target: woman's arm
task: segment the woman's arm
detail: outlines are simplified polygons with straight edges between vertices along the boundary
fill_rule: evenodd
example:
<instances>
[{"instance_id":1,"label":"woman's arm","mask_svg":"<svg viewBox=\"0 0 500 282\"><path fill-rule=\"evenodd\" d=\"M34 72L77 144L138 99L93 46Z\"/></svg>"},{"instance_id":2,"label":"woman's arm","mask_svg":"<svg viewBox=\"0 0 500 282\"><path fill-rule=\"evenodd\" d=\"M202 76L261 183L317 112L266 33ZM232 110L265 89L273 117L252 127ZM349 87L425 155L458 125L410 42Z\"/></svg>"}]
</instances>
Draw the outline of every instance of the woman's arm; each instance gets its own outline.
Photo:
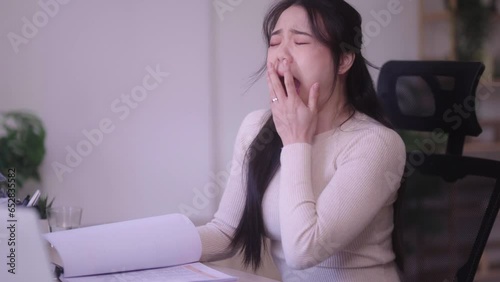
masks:
<instances>
[{"instance_id":1,"label":"woman's arm","mask_svg":"<svg viewBox=\"0 0 500 282\"><path fill-rule=\"evenodd\" d=\"M212 221L203 226L197 227L202 243L202 254L201 261L211 261L224 259L232 256L236 253L229 248L234 232L238 225L242 215L245 204L246 194L246 177L245 173L242 169L244 157L250 144L257 134L264 122L265 110L259 110L248 114L241 125L235 142L233 156L227 184L217 212L216 212Z\"/></svg>"},{"instance_id":2,"label":"woman's arm","mask_svg":"<svg viewBox=\"0 0 500 282\"><path fill-rule=\"evenodd\" d=\"M283 147L281 157L280 210L280 222L283 247L287 264L294 268L301 269L313 266L323 261L337 252L342 250L364 230L379 212L395 195L399 186L404 167L405 151L404 145L400 137L394 131L380 127L370 130L362 136L351 141L339 156L336 162L337 168L332 178L317 200L313 194L311 174L311 145L306 143L296 143Z\"/></svg>"}]
</instances>

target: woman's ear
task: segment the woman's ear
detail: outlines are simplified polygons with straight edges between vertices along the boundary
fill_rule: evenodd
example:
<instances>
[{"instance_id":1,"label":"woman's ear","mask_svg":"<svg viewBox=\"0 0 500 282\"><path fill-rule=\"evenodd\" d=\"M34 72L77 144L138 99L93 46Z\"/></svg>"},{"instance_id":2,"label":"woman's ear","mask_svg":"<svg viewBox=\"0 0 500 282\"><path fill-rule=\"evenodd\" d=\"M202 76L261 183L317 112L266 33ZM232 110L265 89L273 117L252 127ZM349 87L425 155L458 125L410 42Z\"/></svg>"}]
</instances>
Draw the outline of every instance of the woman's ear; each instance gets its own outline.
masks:
<instances>
[{"instance_id":1,"label":"woman's ear","mask_svg":"<svg viewBox=\"0 0 500 282\"><path fill-rule=\"evenodd\" d=\"M354 52L347 52L343 54L340 60L340 66L339 64L338 74L343 74L347 73L352 66L354 62L356 56Z\"/></svg>"}]
</instances>

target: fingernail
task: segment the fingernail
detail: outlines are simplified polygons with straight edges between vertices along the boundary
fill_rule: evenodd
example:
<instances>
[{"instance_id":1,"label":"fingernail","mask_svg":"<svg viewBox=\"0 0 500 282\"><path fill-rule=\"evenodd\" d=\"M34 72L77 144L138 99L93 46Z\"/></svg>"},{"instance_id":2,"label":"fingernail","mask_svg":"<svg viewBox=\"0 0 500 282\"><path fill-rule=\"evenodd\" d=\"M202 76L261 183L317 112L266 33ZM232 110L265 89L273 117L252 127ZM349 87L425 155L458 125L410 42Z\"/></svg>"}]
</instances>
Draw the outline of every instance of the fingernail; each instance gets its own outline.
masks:
<instances>
[{"instance_id":1,"label":"fingernail","mask_svg":"<svg viewBox=\"0 0 500 282\"><path fill-rule=\"evenodd\" d=\"M283 63L285 67L288 66L288 62L286 58L285 60L284 58Z\"/></svg>"}]
</instances>

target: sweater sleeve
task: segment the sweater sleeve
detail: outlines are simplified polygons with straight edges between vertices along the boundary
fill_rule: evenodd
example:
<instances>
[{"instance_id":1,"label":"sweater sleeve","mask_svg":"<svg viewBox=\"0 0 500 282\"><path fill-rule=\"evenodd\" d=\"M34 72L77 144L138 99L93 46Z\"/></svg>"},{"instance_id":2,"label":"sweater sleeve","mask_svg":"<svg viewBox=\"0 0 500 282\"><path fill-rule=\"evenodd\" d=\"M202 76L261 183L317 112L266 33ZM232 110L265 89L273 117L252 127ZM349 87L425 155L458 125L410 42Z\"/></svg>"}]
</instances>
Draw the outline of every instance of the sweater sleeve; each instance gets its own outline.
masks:
<instances>
[{"instance_id":1,"label":"sweater sleeve","mask_svg":"<svg viewBox=\"0 0 500 282\"><path fill-rule=\"evenodd\" d=\"M236 253L229 249L230 242L241 218L245 204L246 194L245 177L243 167L246 152L250 144L260 129L265 110L255 111L247 115L239 129L234 147L233 156L227 184L218 209L213 218L210 222L202 226L197 227L202 243L202 252L201 261L212 261L224 259L232 256Z\"/></svg>"},{"instance_id":2,"label":"sweater sleeve","mask_svg":"<svg viewBox=\"0 0 500 282\"><path fill-rule=\"evenodd\" d=\"M343 249L365 229L385 205L391 204L399 187L404 167L405 153L404 144L399 136L393 131L385 128L377 127L349 141L336 161L336 170L332 178L317 199L313 193L311 175L312 149L311 145L303 143L290 144L282 149L281 158L280 203L279 207L282 242L286 261L289 266L296 269L304 269L318 264Z\"/></svg>"}]
</instances>

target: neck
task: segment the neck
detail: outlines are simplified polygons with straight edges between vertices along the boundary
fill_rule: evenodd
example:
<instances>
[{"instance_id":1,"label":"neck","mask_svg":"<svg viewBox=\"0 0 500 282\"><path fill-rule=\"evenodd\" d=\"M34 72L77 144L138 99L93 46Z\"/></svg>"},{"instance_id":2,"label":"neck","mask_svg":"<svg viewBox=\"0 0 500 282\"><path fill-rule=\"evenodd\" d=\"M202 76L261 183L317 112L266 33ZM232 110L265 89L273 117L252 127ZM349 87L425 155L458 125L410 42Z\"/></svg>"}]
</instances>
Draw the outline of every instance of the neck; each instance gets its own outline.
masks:
<instances>
[{"instance_id":1,"label":"neck","mask_svg":"<svg viewBox=\"0 0 500 282\"><path fill-rule=\"evenodd\" d=\"M338 83L334 91L330 96L328 100L319 111L318 115L318 121L315 134L319 134L327 131L332 130L340 126L348 117L350 113L349 109L346 105L345 100L346 94L345 87L344 83Z\"/></svg>"}]
</instances>

